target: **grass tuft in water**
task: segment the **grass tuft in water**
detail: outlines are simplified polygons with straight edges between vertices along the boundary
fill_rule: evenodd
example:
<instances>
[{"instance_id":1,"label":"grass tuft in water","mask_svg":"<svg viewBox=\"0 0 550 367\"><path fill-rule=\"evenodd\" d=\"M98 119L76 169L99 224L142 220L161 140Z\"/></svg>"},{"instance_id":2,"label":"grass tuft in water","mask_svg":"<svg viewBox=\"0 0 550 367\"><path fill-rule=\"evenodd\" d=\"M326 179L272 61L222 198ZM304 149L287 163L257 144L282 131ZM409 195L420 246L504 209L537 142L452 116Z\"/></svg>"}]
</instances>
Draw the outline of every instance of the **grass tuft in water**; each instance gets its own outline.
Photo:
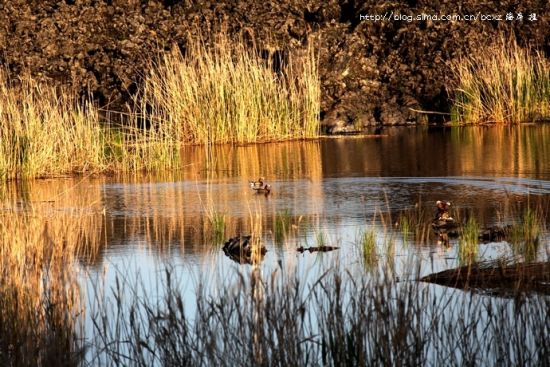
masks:
<instances>
[{"instance_id":1,"label":"grass tuft in water","mask_svg":"<svg viewBox=\"0 0 550 367\"><path fill-rule=\"evenodd\" d=\"M216 244L222 244L226 240L225 236L226 220L226 215L220 212L214 211L209 215L208 219L210 223L213 242Z\"/></svg>"},{"instance_id":2,"label":"grass tuft in water","mask_svg":"<svg viewBox=\"0 0 550 367\"><path fill-rule=\"evenodd\" d=\"M529 207L523 211L523 213L518 223L513 224L511 230L511 243L515 252L525 257L529 261L535 260L539 244L539 237L541 233L543 220L537 210Z\"/></svg>"},{"instance_id":3,"label":"grass tuft in water","mask_svg":"<svg viewBox=\"0 0 550 367\"><path fill-rule=\"evenodd\" d=\"M275 216L275 230L274 228L275 241L278 243L282 243L289 236L292 229L292 215L289 209L284 210L276 213Z\"/></svg>"},{"instance_id":4,"label":"grass tuft in water","mask_svg":"<svg viewBox=\"0 0 550 367\"><path fill-rule=\"evenodd\" d=\"M362 258L365 268L370 269L374 268L378 261L376 241L376 232L373 230L364 230L359 236L358 242L362 253Z\"/></svg>"},{"instance_id":5,"label":"grass tuft in water","mask_svg":"<svg viewBox=\"0 0 550 367\"><path fill-rule=\"evenodd\" d=\"M428 241L431 231L431 221L433 217L432 213L420 202L417 202L413 208L407 209L400 213L396 225L400 230L403 236L404 244L407 244L410 236L413 237L414 242L424 243Z\"/></svg>"},{"instance_id":6,"label":"grass tuft in water","mask_svg":"<svg viewBox=\"0 0 550 367\"><path fill-rule=\"evenodd\" d=\"M461 234L459 242L459 257L462 263L470 263L475 262L477 258L480 227L476 219L471 215L466 222L461 230Z\"/></svg>"}]
</instances>

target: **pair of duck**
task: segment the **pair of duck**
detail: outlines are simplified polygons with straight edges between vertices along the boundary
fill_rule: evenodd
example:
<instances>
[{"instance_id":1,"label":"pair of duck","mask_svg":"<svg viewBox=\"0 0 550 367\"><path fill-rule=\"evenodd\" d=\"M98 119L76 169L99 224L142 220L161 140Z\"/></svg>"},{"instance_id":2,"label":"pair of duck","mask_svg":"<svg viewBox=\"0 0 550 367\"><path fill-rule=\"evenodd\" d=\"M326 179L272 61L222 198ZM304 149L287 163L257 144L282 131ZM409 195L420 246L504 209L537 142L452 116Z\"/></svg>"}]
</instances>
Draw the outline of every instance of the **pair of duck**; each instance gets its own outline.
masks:
<instances>
[{"instance_id":1,"label":"pair of duck","mask_svg":"<svg viewBox=\"0 0 550 367\"><path fill-rule=\"evenodd\" d=\"M252 189L256 191L255 192L259 194L263 194L266 196L270 194L272 189L271 190L271 185L265 183L265 181L264 177L260 177L258 180L254 181L249 181L249 184Z\"/></svg>"}]
</instances>

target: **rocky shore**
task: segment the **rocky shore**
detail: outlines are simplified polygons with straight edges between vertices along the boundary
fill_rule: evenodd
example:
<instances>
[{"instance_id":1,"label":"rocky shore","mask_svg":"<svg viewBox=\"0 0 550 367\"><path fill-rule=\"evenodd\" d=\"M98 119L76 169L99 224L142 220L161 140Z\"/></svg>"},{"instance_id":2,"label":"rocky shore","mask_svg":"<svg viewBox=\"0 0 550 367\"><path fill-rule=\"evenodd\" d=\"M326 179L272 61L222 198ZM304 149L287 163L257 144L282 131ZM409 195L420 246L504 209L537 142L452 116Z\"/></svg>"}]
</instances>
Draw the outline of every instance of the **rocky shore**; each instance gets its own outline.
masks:
<instances>
[{"instance_id":1,"label":"rocky shore","mask_svg":"<svg viewBox=\"0 0 550 367\"><path fill-rule=\"evenodd\" d=\"M90 92L101 105L111 109L121 109L135 92L151 58L175 45L184 50L187 39L200 29L204 32L216 32L223 23L230 33L244 32L269 53L288 52L311 41L319 43L322 90L322 123L326 132L354 131L369 126L415 123L424 117L412 110L448 111L449 103L447 89L454 84L448 63L458 56L475 52L503 35L514 35L520 43L540 50L550 57L550 5L547 0L505 1L497 3L473 0L392 1L307 1L287 0L270 2L165 0L76 0L56 1L9 0L0 2L0 62L13 77L28 72L38 78L72 86L82 93ZM436 20L429 17L434 15L478 15L478 20ZM434 122L444 115L427 115ZM514 20L506 20L506 14L513 15ZM537 20L528 20L534 13ZM524 20L517 20L519 12ZM425 14L428 18L416 20Z\"/></svg>"}]
</instances>

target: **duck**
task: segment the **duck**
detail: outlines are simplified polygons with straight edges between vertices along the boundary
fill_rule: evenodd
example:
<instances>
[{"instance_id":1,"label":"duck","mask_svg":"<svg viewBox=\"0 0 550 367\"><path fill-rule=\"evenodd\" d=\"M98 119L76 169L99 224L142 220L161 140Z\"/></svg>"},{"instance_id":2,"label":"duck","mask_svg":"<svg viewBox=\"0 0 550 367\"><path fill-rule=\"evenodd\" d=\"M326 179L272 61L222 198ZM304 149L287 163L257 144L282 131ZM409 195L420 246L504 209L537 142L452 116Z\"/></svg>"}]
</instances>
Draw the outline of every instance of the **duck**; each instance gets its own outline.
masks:
<instances>
[{"instance_id":1,"label":"duck","mask_svg":"<svg viewBox=\"0 0 550 367\"><path fill-rule=\"evenodd\" d=\"M253 188L257 194L263 194L266 196L268 196L271 192L272 189L271 186L272 185L266 184L262 187L257 187Z\"/></svg>"},{"instance_id":2,"label":"duck","mask_svg":"<svg viewBox=\"0 0 550 367\"><path fill-rule=\"evenodd\" d=\"M446 222L450 221L454 221L454 220L449 214L449 209L451 205L451 203L450 202L442 201L438 200L437 202L436 200L436 209L435 213L434 222L439 221L444 221Z\"/></svg>"},{"instance_id":3,"label":"duck","mask_svg":"<svg viewBox=\"0 0 550 367\"><path fill-rule=\"evenodd\" d=\"M261 177L257 179L259 180L254 181L250 181L249 179L249 184L252 189L261 188L264 186L264 177Z\"/></svg>"}]
</instances>

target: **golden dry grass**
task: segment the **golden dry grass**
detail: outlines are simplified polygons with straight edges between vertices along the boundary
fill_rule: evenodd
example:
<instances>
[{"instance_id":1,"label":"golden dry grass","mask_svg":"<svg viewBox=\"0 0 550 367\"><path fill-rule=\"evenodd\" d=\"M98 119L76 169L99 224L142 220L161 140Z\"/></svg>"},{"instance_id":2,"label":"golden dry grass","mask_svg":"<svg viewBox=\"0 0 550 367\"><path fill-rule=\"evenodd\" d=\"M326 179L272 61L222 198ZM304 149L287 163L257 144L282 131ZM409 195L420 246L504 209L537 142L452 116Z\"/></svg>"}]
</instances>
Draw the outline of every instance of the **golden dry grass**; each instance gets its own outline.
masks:
<instances>
[{"instance_id":1,"label":"golden dry grass","mask_svg":"<svg viewBox=\"0 0 550 367\"><path fill-rule=\"evenodd\" d=\"M88 100L80 101L71 93L58 90L52 86L40 84L29 77L24 77L16 82L9 81L5 73L0 69L0 117L2 124L0 131L0 181L20 177L42 177L76 172L81 173L99 172L105 170L108 164L104 151L105 137L100 125L98 111Z\"/></svg>"},{"instance_id":2,"label":"golden dry grass","mask_svg":"<svg viewBox=\"0 0 550 367\"><path fill-rule=\"evenodd\" d=\"M319 129L320 91L316 52L312 46L291 58L279 72L275 72L272 62L264 60L257 49L245 46L243 41L232 41L219 35L213 47L207 48L201 40L191 41L188 55L184 56L177 51L164 55L145 77L143 88L134 101L135 109L123 117L125 125L113 127L111 122L102 120L100 111L90 98L78 98L74 92L37 82L30 76L24 76L17 80L10 79L5 71L0 71L0 118L3 122L0 132L0 180L57 176L69 174L90 174L110 172L156 171L181 168L181 144L239 143L316 137Z\"/></svg>"},{"instance_id":3,"label":"golden dry grass","mask_svg":"<svg viewBox=\"0 0 550 367\"><path fill-rule=\"evenodd\" d=\"M275 72L273 62L264 60L258 49L247 46L243 40L218 35L209 49L201 39L191 40L184 56L176 47L171 53L163 55L146 77L141 101L143 118L161 131L163 136L172 136L178 141L190 143L216 143L265 141L315 137L319 131L320 87L315 50L311 45L301 56L293 55L279 72Z\"/></svg>"},{"instance_id":4,"label":"golden dry grass","mask_svg":"<svg viewBox=\"0 0 550 367\"><path fill-rule=\"evenodd\" d=\"M542 54L520 47L513 38L508 40L502 38L492 46L484 49L479 53L468 55L457 60L452 65L458 84L454 91L455 95L452 113L452 121L459 123L482 123L486 122L501 123L516 123L550 119L550 63Z\"/></svg>"}]
</instances>

